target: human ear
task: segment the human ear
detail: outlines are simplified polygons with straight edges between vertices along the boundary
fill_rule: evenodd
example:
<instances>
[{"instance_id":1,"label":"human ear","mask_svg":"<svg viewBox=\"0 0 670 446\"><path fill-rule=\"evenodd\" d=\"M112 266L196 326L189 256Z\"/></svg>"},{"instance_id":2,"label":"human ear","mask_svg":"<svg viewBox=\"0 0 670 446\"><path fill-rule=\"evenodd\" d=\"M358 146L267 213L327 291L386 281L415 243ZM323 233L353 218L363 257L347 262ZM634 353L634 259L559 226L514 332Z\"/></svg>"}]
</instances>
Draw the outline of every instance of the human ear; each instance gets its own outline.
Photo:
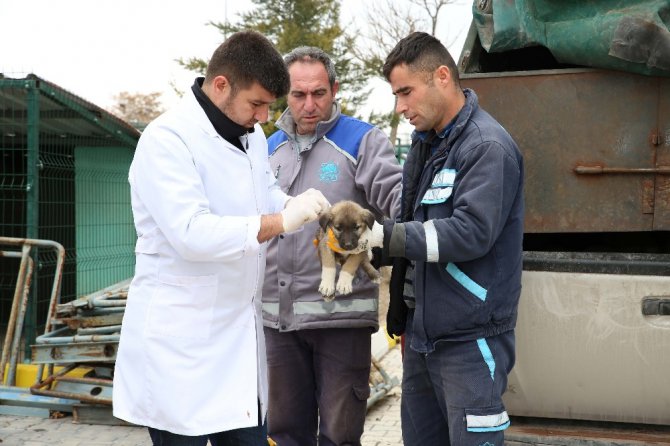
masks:
<instances>
[{"instance_id":1,"label":"human ear","mask_svg":"<svg viewBox=\"0 0 670 446\"><path fill-rule=\"evenodd\" d=\"M230 84L226 77L222 75L218 75L220 76L216 76L213 80L213 86L215 90L222 93L225 89L230 87Z\"/></svg>"},{"instance_id":2,"label":"human ear","mask_svg":"<svg viewBox=\"0 0 670 446\"><path fill-rule=\"evenodd\" d=\"M437 78L440 83L445 85L451 82L451 74L450 70L447 66L443 65L442 65L437 68L436 72L436 76Z\"/></svg>"}]
</instances>

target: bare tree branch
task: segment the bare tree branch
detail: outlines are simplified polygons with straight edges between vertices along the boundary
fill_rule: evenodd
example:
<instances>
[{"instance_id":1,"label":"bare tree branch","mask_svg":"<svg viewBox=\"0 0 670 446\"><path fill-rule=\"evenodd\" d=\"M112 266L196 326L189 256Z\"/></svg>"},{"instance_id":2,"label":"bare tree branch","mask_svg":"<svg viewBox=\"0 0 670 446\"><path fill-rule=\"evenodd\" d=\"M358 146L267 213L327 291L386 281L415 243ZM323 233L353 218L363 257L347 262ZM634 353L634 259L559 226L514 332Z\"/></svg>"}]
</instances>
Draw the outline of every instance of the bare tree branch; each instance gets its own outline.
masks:
<instances>
[{"instance_id":1,"label":"bare tree branch","mask_svg":"<svg viewBox=\"0 0 670 446\"><path fill-rule=\"evenodd\" d=\"M365 33L356 33L362 37L353 51L356 58L363 62L366 74L374 76L381 76L381 68L386 57L400 39L415 31L426 31L435 36L438 29L440 15L447 5L461 5L468 0L374 0L367 3ZM375 124L390 127L390 139L395 144L400 117L395 112L395 103L394 108L389 114L376 114L376 119L384 120ZM454 43L458 35L454 34L447 46Z\"/></svg>"},{"instance_id":2,"label":"bare tree branch","mask_svg":"<svg viewBox=\"0 0 670 446\"><path fill-rule=\"evenodd\" d=\"M160 100L161 92L155 92L147 94L123 91L114 96L116 103L110 111L121 118L138 127L143 127L163 112Z\"/></svg>"}]
</instances>

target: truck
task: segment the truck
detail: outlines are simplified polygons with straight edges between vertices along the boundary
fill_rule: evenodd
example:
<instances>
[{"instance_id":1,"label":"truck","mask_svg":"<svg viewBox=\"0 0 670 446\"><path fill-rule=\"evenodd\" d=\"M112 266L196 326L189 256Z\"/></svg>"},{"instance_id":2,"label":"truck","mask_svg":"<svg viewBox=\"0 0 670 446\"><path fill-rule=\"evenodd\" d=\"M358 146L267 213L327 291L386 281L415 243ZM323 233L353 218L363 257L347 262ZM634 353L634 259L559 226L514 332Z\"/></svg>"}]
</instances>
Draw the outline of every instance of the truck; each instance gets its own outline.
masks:
<instances>
[{"instance_id":1,"label":"truck","mask_svg":"<svg viewBox=\"0 0 670 446\"><path fill-rule=\"evenodd\" d=\"M461 86L476 91L480 105L511 133L524 155L525 171L524 267L517 330L517 359L504 398L512 423L506 435L506 445L670 445L670 30L670 4L667 0L587 1L529 0L476 0L473 5L473 21L458 62Z\"/></svg>"}]
</instances>

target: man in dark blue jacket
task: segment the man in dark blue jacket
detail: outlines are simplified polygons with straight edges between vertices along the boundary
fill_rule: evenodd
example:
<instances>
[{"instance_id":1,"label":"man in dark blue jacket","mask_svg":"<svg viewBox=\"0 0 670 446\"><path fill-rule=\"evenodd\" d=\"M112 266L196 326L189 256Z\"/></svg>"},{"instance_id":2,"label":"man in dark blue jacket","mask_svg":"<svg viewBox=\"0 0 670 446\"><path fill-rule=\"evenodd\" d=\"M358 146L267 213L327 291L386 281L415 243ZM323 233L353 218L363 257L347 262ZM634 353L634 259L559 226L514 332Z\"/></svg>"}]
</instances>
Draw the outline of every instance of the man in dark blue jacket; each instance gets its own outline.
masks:
<instances>
[{"instance_id":1,"label":"man in dark blue jacket","mask_svg":"<svg viewBox=\"0 0 670 446\"><path fill-rule=\"evenodd\" d=\"M397 109L415 128L412 147L404 164L401 220L388 220L373 229L370 242L375 246L383 246L384 253L394 259L390 308L387 318L387 331L405 336L401 413L404 445L502 446L509 419L501 398L515 359L514 331L521 285L523 224L523 160L516 144L504 128L479 106L476 94L470 89L461 90L457 68L449 52L436 38L424 33L414 33L401 40L387 57L382 70L397 98Z\"/></svg>"}]
</instances>

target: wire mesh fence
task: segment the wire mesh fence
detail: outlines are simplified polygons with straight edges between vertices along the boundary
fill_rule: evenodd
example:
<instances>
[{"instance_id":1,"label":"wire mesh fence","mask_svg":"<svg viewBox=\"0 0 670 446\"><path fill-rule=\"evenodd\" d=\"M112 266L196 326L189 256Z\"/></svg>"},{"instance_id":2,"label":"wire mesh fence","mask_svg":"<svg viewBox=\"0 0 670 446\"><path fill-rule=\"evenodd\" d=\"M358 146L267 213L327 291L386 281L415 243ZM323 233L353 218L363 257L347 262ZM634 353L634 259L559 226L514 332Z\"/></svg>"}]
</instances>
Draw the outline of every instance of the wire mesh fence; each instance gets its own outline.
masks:
<instances>
[{"instance_id":1,"label":"wire mesh fence","mask_svg":"<svg viewBox=\"0 0 670 446\"><path fill-rule=\"evenodd\" d=\"M52 240L66 248L62 279L61 302L66 302L129 278L133 274L135 236L132 219L127 172L139 134L137 130L100 108L45 80L33 75L18 79L5 77L0 74L0 236ZM56 259L52 252L39 250L34 254L35 272L25 326L26 344L30 343L42 328L48 312L49 291L53 282ZM0 329L6 329L19 266L15 258L0 256Z\"/></svg>"}]
</instances>

